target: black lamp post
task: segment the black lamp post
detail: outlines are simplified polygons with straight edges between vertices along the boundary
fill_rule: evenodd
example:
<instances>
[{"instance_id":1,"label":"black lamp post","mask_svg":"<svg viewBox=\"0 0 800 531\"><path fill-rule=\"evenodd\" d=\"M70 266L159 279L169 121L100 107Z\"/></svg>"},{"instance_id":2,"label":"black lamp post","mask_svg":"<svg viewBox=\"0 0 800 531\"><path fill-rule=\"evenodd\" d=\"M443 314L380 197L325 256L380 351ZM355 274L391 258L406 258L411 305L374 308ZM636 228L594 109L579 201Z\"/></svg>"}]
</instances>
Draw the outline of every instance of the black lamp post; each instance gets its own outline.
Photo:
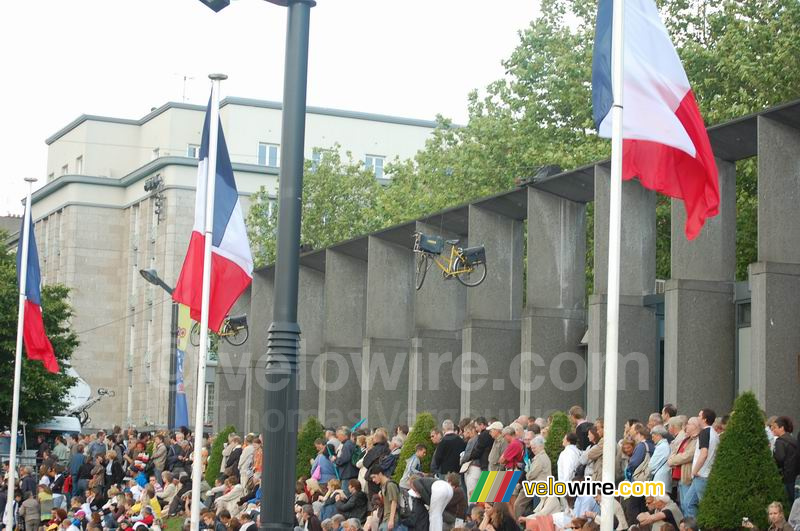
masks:
<instances>
[{"instance_id":1,"label":"black lamp post","mask_svg":"<svg viewBox=\"0 0 800 531\"><path fill-rule=\"evenodd\" d=\"M299 394L297 380L300 330L297 316L302 189L304 153L310 9L317 4L314 0L266 0L273 4L288 7L281 142L282 152L280 173L277 257L275 268L275 293L273 307L273 321L268 332L265 401L262 413L263 465L266 481L262 481L262 494L260 510L260 530L292 530L294 526L294 494ZM205 5L217 11L229 6L230 0L199 0Z\"/></svg>"},{"instance_id":2,"label":"black lamp post","mask_svg":"<svg viewBox=\"0 0 800 531\"><path fill-rule=\"evenodd\" d=\"M177 383L176 367L177 363L178 325L178 304L172 300L171 309L170 342L170 375L169 384L168 427L171 429L175 429ZM160 287L166 291L171 296L174 289L165 283L158 275L157 269L140 269L139 273L147 282Z\"/></svg>"}]
</instances>

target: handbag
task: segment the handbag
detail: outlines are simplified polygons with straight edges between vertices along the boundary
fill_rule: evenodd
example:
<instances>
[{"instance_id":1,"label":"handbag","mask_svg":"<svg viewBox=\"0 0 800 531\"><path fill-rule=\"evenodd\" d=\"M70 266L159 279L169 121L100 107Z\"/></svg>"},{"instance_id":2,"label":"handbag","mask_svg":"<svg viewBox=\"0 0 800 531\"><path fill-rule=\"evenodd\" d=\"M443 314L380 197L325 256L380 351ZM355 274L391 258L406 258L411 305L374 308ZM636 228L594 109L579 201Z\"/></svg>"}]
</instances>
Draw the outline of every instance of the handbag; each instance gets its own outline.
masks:
<instances>
[{"instance_id":1,"label":"handbag","mask_svg":"<svg viewBox=\"0 0 800 531\"><path fill-rule=\"evenodd\" d=\"M321 466L318 464L314 469L311 476L313 480L319 481L321 478Z\"/></svg>"},{"instance_id":2,"label":"handbag","mask_svg":"<svg viewBox=\"0 0 800 531\"><path fill-rule=\"evenodd\" d=\"M469 468L472 464L472 460L471 460L462 464L459 470L460 475L461 474L465 474L468 470Z\"/></svg>"}]
</instances>

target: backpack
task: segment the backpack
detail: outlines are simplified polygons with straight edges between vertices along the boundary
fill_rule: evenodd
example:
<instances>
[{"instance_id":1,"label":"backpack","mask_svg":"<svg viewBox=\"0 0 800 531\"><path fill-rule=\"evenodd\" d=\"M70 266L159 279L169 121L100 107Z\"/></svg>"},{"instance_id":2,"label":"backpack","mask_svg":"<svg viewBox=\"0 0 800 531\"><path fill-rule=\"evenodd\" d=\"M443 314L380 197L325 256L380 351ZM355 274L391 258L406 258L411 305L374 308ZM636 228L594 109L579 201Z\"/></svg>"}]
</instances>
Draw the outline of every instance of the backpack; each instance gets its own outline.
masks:
<instances>
[{"instance_id":1,"label":"backpack","mask_svg":"<svg viewBox=\"0 0 800 531\"><path fill-rule=\"evenodd\" d=\"M351 464L356 467L358 466L358 462L363 458L366 452L364 449L356 445L351 454Z\"/></svg>"},{"instance_id":2,"label":"backpack","mask_svg":"<svg viewBox=\"0 0 800 531\"><path fill-rule=\"evenodd\" d=\"M408 496L408 491L400 488L398 484L393 480L389 480L386 485L393 484L398 488L399 496L396 516L398 520L403 520L409 518L411 515L411 504ZM381 493L381 497L383 500L383 490ZM395 523L395 527L397 527L397 523Z\"/></svg>"}]
</instances>

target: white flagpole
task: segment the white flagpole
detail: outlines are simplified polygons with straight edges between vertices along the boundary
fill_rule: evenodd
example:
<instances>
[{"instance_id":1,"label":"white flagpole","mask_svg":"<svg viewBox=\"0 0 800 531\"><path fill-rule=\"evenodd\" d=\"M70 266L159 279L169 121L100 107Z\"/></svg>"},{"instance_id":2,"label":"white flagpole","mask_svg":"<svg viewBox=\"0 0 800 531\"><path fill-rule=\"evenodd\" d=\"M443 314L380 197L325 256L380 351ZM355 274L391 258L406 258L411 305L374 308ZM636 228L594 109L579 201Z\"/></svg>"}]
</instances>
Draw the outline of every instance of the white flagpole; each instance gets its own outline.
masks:
<instances>
[{"instance_id":1,"label":"white flagpole","mask_svg":"<svg viewBox=\"0 0 800 531\"><path fill-rule=\"evenodd\" d=\"M209 123L209 139L206 184L206 202L204 236L204 251L200 335L196 388L193 464L192 470L191 531L199 530L200 514L200 490L202 479L201 459L202 461L201 445L204 425L205 407L205 385L208 344L208 324L210 293L214 203L216 174L219 114L219 90L220 82L228 77L223 74L212 74L208 76L212 81L211 109Z\"/></svg>"},{"instance_id":2,"label":"white flagpole","mask_svg":"<svg viewBox=\"0 0 800 531\"><path fill-rule=\"evenodd\" d=\"M33 183L38 180L34 178L24 178L29 185L26 200L22 233L19 235L22 239L22 252L19 275L18 325L17 331L13 387L13 391L10 450L7 499L5 509L5 529L13 529L14 515L13 517L15 483L17 476L16 472L17 436L19 421L19 405L21 382L21 371L24 321L24 310L26 298L25 291L27 276L28 253L30 236L29 229L31 218L31 201Z\"/></svg>"},{"instance_id":3,"label":"white flagpole","mask_svg":"<svg viewBox=\"0 0 800 531\"><path fill-rule=\"evenodd\" d=\"M606 345L604 403L604 414L603 481L614 483L615 477L617 409L619 321L620 278L621 220L623 121L624 48L623 39L624 0L613 0L612 45L612 88L613 96L612 119L612 146L610 188L608 259ZM601 513L601 531L613 531L613 497L603 495Z\"/></svg>"}]
</instances>

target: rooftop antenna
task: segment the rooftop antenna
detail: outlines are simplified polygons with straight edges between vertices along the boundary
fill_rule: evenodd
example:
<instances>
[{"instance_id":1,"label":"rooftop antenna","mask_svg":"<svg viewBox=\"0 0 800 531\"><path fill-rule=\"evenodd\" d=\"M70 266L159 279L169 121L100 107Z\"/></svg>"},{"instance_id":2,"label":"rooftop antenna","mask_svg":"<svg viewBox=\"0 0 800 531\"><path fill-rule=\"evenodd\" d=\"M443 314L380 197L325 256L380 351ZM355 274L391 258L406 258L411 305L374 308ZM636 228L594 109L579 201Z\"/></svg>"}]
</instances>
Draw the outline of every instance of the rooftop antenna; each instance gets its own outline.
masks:
<instances>
[{"instance_id":1,"label":"rooftop antenna","mask_svg":"<svg viewBox=\"0 0 800 531\"><path fill-rule=\"evenodd\" d=\"M195 79L196 78L187 74L173 73L173 75L177 76L182 77L183 82L182 93L182 102L186 102L187 100L186 94L187 82Z\"/></svg>"}]
</instances>

